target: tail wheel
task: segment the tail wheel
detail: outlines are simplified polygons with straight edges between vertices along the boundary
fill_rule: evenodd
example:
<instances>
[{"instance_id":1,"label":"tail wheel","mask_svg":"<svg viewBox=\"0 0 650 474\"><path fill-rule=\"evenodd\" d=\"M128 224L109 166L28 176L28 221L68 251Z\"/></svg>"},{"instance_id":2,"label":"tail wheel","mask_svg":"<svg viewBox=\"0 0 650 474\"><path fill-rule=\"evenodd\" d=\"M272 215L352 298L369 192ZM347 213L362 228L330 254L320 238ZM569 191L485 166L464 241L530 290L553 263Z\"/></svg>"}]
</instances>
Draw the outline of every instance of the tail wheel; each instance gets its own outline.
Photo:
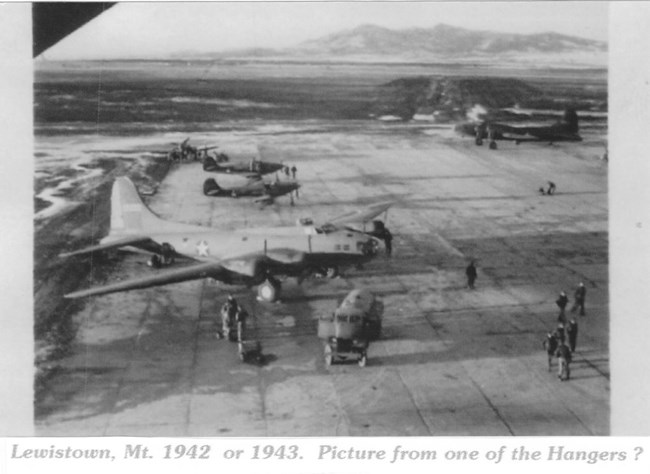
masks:
<instances>
[{"instance_id":1,"label":"tail wheel","mask_svg":"<svg viewBox=\"0 0 650 474\"><path fill-rule=\"evenodd\" d=\"M270 302L276 301L279 297L281 289L281 285L279 281L273 278L269 278L262 283L258 287L258 298L263 301Z\"/></svg>"},{"instance_id":2,"label":"tail wheel","mask_svg":"<svg viewBox=\"0 0 650 474\"><path fill-rule=\"evenodd\" d=\"M324 350L324 360L326 365L329 366L332 364L333 360L333 352L331 346L328 344L326 344Z\"/></svg>"}]
</instances>

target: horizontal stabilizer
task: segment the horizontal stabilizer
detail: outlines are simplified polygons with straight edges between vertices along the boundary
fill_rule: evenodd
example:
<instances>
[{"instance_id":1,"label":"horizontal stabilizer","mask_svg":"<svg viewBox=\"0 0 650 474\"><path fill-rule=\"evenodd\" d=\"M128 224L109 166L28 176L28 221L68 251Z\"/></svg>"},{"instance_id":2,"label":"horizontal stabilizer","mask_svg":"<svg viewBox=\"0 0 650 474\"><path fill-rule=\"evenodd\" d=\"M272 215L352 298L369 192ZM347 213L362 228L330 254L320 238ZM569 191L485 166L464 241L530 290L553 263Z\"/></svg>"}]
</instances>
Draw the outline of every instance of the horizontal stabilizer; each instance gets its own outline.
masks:
<instances>
[{"instance_id":1,"label":"horizontal stabilizer","mask_svg":"<svg viewBox=\"0 0 650 474\"><path fill-rule=\"evenodd\" d=\"M72 256L86 254L104 250L112 249L127 246L132 246L142 248L147 246L156 245L149 237L143 236L130 236L109 242L89 247L72 252L62 253L58 256L66 258Z\"/></svg>"}]
</instances>

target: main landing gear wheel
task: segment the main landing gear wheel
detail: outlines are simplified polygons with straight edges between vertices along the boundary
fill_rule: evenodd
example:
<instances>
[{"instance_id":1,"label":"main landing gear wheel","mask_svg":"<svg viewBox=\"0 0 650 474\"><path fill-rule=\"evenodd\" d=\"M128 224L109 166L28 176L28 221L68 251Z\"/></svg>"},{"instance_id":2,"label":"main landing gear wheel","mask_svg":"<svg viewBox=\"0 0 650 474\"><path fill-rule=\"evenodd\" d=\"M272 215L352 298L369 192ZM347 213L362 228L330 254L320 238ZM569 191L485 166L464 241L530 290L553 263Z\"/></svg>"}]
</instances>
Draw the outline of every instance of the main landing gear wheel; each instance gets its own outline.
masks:
<instances>
[{"instance_id":1,"label":"main landing gear wheel","mask_svg":"<svg viewBox=\"0 0 650 474\"><path fill-rule=\"evenodd\" d=\"M153 268L160 268L162 265L160 256L155 254L151 256L150 260L148 261L148 265L152 267Z\"/></svg>"},{"instance_id":2,"label":"main landing gear wheel","mask_svg":"<svg viewBox=\"0 0 650 474\"><path fill-rule=\"evenodd\" d=\"M498 149L497 148L497 144L496 141L491 141L489 145L489 149L494 150Z\"/></svg>"},{"instance_id":3,"label":"main landing gear wheel","mask_svg":"<svg viewBox=\"0 0 650 474\"><path fill-rule=\"evenodd\" d=\"M269 278L259 285L257 290L258 296L260 300L268 302L272 302L276 301L279 297L281 289L281 283L274 278Z\"/></svg>"},{"instance_id":4,"label":"main landing gear wheel","mask_svg":"<svg viewBox=\"0 0 650 474\"><path fill-rule=\"evenodd\" d=\"M324 350L324 359L326 366L331 366L333 360L332 349L330 345L326 343Z\"/></svg>"},{"instance_id":5,"label":"main landing gear wheel","mask_svg":"<svg viewBox=\"0 0 650 474\"><path fill-rule=\"evenodd\" d=\"M360 359L359 358L358 365L361 367L365 367L367 364L367 356L366 352L363 352Z\"/></svg>"},{"instance_id":6,"label":"main landing gear wheel","mask_svg":"<svg viewBox=\"0 0 650 474\"><path fill-rule=\"evenodd\" d=\"M478 146L482 146L483 142L482 138L476 138L475 140L475 144Z\"/></svg>"}]
</instances>

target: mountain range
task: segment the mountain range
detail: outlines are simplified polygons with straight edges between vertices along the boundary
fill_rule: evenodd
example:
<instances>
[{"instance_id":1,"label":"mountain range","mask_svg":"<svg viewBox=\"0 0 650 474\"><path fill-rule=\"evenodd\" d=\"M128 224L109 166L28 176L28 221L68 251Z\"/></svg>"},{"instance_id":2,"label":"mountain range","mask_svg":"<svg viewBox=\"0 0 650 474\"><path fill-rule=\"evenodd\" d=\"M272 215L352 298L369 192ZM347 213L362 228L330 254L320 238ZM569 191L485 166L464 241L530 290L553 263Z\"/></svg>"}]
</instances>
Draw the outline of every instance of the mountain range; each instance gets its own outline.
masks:
<instances>
[{"instance_id":1,"label":"mountain range","mask_svg":"<svg viewBox=\"0 0 650 474\"><path fill-rule=\"evenodd\" d=\"M529 34L519 34L472 30L443 24L439 24L431 28L414 28L395 30L374 25L365 25L301 43L293 47L282 49L272 49L258 48L210 54L214 58L234 57L328 60L369 60L390 61L453 60L457 61L508 57L520 60L545 58L565 59L570 62L606 63L607 43L553 32Z\"/></svg>"}]
</instances>

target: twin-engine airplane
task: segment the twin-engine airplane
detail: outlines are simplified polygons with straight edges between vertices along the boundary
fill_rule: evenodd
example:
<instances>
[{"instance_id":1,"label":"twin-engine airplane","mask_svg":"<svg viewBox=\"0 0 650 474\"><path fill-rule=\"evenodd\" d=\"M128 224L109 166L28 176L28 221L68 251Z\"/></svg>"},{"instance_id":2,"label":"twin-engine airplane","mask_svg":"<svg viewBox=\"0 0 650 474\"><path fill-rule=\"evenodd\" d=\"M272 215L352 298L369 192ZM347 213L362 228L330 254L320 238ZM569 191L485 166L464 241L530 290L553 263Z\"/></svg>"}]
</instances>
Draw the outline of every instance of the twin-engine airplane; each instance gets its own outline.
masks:
<instances>
[{"instance_id":1,"label":"twin-engine airplane","mask_svg":"<svg viewBox=\"0 0 650 474\"><path fill-rule=\"evenodd\" d=\"M204 278L212 278L228 284L259 285L257 291L259 300L271 302L279 298L281 286L278 276L295 276L300 280L314 273L336 274L341 266L361 264L370 260L378 254L378 240L349 226L356 223L364 224L387 210L392 203L375 204L362 211L341 216L320 228L310 224L295 227L255 228L226 232L200 226L166 221L154 214L142 201L134 185L128 178L122 177L115 180L112 191L110 232L98 245L61 255L66 256L86 254L102 250L121 248L152 254L152 266L170 265L177 256L192 259L192 264L158 271L151 275L66 294L69 299L145 288Z\"/></svg>"},{"instance_id":2,"label":"twin-engine airplane","mask_svg":"<svg viewBox=\"0 0 650 474\"><path fill-rule=\"evenodd\" d=\"M237 183L228 183L219 185L214 178L209 178L204 182L203 191L206 196L221 197L230 197L237 198L241 196L254 196L253 202L263 207L267 205L273 204L276 198L282 196L290 194L291 204L294 204L292 193L300 188L300 184L294 180L280 181L279 180L268 182L264 181L260 175L253 177L244 177L237 179Z\"/></svg>"},{"instance_id":3,"label":"twin-engine airplane","mask_svg":"<svg viewBox=\"0 0 650 474\"><path fill-rule=\"evenodd\" d=\"M281 170L285 167L282 163L268 162L255 159L248 162L243 162L233 163L228 161L224 163L218 163L212 156L206 156L203 160L203 170L209 172L235 174L239 174L249 176L259 176L273 173Z\"/></svg>"},{"instance_id":4,"label":"twin-engine airplane","mask_svg":"<svg viewBox=\"0 0 650 474\"><path fill-rule=\"evenodd\" d=\"M562 119L554 124L546 126L515 126L486 120L475 122L468 122L457 124L455 128L456 133L475 137L475 142L478 146L482 145L484 139L488 139L490 149L497 149L496 140L508 140L513 141L517 144L524 142L547 142L551 144L555 142L568 141L573 142L582 141L582 137L579 135L578 116L574 109L566 109Z\"/></svg>"}]
</instances>

